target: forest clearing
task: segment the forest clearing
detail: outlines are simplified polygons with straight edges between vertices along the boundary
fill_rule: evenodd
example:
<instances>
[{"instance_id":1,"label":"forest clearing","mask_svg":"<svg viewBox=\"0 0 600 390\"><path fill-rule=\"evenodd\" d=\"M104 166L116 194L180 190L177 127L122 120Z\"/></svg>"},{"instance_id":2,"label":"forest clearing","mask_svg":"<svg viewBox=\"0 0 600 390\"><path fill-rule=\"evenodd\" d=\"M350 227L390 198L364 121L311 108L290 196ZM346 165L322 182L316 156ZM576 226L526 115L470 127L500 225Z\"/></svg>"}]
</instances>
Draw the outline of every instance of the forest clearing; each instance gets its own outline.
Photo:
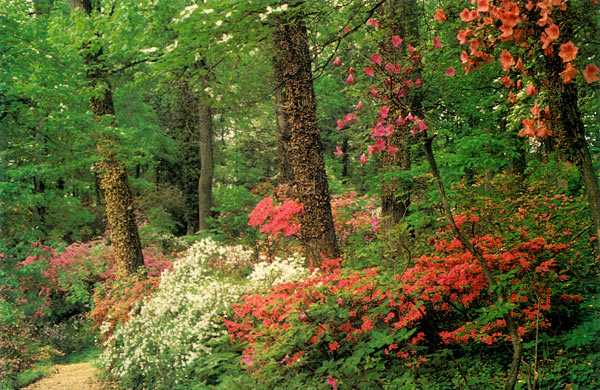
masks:
<instances>
[{"instance_id":1,"label":"forest clearing","mask_svg":"<svg viewBox=\"0 0 600 390\"><path fill-rule=\"evenodd\" d=\"M600 388L600 6L596 0L0 0L0 390L416 390L592 390Z\"/></svg>"}]
</instances>

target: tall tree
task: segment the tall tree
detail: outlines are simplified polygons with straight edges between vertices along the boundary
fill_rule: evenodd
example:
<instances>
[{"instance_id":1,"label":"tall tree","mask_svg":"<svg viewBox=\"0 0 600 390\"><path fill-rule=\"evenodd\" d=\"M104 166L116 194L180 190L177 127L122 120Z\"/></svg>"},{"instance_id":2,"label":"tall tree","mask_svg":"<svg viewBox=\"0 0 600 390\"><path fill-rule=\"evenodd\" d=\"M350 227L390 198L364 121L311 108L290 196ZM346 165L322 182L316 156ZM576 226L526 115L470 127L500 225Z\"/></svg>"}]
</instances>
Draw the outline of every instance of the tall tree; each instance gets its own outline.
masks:
<instances>
[{"instance_id":1,"label":"tall tree","mask_svg":"<svg viewBox=\"0 0 600 390\"><path fill-rule=\"evenodd\" d=\"M414 69L413 78L420 79L420 59L417 55L410 52L407 46L409 42L418 42L420 38L418 28L415 0L388 0L383 6L382 11L385 15L381 22L387 31L384 42L379 43L382 54L395 63L412 61L411 65ZM393 226L407 215L410 202L411 185L409 181L395 178L393 179L385 179L382 185L382 214L385 218L384 226ZM397 172L402 173L410 170L411 165L410 146L413 137L410 132L412 123L408 122L407 124L396 126L394 132L388 139L388 144L397 149L395 154L387 152L382 155L381 164L381 170L383 174ZM402 90L398 91L397 86L400 80L393 80L398 75L390 74L389 86L385 86L385 94L387 98L390 118L405 117L410 114L421 117L422 113L420 95L412 90L410 94ZM404 39L399 43L395 40L400 37ZM395 49L396 45L401 46L401 50Z\"/></svg>"},{"instance_id":2,"label":"tall tree","mask_svg":"<svg viewBox=\"0 0 600 390\"><path fill-rule=\"evenodd\" d=\"M106 213L116 260L116 273L120 276L133 273L144 264L140 240L135 217L135 212L126 169L115 153L116 139L108 135L102 135L97 142L97 150L99 159L95 167L105 199ZM111 85L107 77L107 68L102 59L102 48L88 42L83 49L87 68L86 73L94 92L90 100L92 111L100 124L104 123L116 128L115 113ZM94 11L91 0L68 0L73 11L78 12L84 11L90 17Z\"/></svg>"},{"instance_id":3,"label":"tall tree","mask_svg":"<svg viewBox=\"0 0 600 390\"><path fill-rule=\"evenodd\" d=\"M279 176L280 184L293 184L293 173L288 148L289 150L289 145L290 137L288 121L289 121L284 108L283 73L282 67L283 65L280 57L275 56L273 60L274 70L276 106L277 144L279 163Z\"/></svg>"},{"instance_id":4,"label":"tall tree","mask_svg":"<svg viewBox=\"0 0 600 390\"><path fill-rule=\"evenodd\" d=\"M304 211L301 221L300 233L305 246L307 259L310 264L318 264L322 256L331 258L339 256L339 249L334 229L327 178L324 165L323 153L319 127L317 121L317 108L314 90L307 32L300 4L296 4L295 8L275 17L273 29L275 53L281 65L282 105L286 118L290 137L288 151L299 199L303 203Z\"/></svg>"},{"instance_id":5,"label":"tall tree","mask_svg":"<svg viewBox=\"0 0 600 390\"><path fill-rule=\"evenodd\" d=\"M549 90L553 98L550 102L550 111L554 113L552 141L554 147L564 156L576 164L582 176L591 216L594 224L596 238L596 247L600 250L600 191L598 179L589 148L581 113L578 104L578 91L577 84L573 82L566 82L561 75L565 68L563 61L557 54L545 57L549 83ZM560 33L564 41L570 41L574 36L576 14L572 4L569 4L557 22L561 26Z\"/></svg>"},{"instance_id":6,"label":"tall tree","mask_svg":"<svg viewBox=\"0 0 600 390\"><path fill-rule=\"evenodd\" d=\"M199 119L198 123L199 131L199 146L201 169L200 176L198 182L199 206L199 230L205 230L209 228L208 221L211 215L212 199L212 185L214 173L213 148L213 134L212 111L208 100L201 95L198 99L198 115Z\"/></svg>"}]
</instances>

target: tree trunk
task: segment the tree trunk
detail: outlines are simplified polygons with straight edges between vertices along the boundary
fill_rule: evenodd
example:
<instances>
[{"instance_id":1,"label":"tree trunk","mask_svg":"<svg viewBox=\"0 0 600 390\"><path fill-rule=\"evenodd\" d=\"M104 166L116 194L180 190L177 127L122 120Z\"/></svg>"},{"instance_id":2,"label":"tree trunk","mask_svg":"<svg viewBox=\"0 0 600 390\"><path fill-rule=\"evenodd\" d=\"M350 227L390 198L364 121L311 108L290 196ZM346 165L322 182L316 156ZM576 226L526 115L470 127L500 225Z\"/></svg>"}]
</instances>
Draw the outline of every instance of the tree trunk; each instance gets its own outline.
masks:
<instances>
[{"instance_id":1,"label":"tree trunk","mask_svg":"<svg viewBox=\"0 0 600 390\"><path fill-rule=\"evenodd\" d=\"M144 265L143 256L136 221L134 207L125 166L116 157L114 151L114 140L103 135L97 145L99 160L96 164L95 169L99 179L105 202L108 225L111 235L111 241L115 254L116 272L118 278L135 272ZM111 124L116 127L114 117L115 113L111 87L106 77L106 69L100 58L102 54L102 48L94 53L88 53L85 58L87 67L87 75L93 90L104 92L90 98L92 111L99 121L108 116ZM72 9L83 9L89 16L92 11L90 0L69 0Z\"/></svg>"},{"instance_id":2,"label":"tree trunk","mask_svg":"<svg viewBox=\"0 0 600 390\"><path fill-rule=\"evenodd\" d=\"M205 97L198 98L198 112L199 142L199 146L201 166L201 170L198 184L199 206L199 230L205 230L209 228L208 221L211 215L212 199L212 187L214 167L213 156L212 111Z\"/></svg>"},{"instance_id":3,"label":"tree trunk","mask_svg":"<svg viewBox=\"0 0 600 390\"><path fill-rule=\"evenodd\" d=\"M288 120L283 105L283 100L282 79L280 65L277 60L275 60L276 88L276 109L277 131L277 144L279 163L280 184L285 185L292 185L294 180L292 168L289 155L289 150L290 134L288 128Z\"/></svg>"},{"instance_id":4,"label":"tree trunk","mask_svg":"<svg viewBox=\"0 0 600 390\"><path fill-rule=\"evenodd\" d=\"M380 44L380 48L384 56L394 63L406 62L409 58L408 49L405 42L418 42L419 38L415 14L416 4L415 0L389 0L386 5L385 14L383 25L387 32L385 36L385 41ZM386 180L382 185L381 199L382 203L383 228L388 229L394 226L408 214L412 186L411 181L404 180L396 179ZM389 145L398 149L395 156L386 151L382 154L381 165L381 171L384 175L388 173L409 171L411 167L410 147L413 138L410 132L413 124L410 122L402 126L395 125L394 132L387 140ZM412 91L404 96L396 94L391 87L385 94L387 98L387 104L390 109L388 116L393 121L400 116L404 117L410 113L416 116L422 117L421 98ZM397 49L391 45L391 37L395 35L402 37L405 41ZM414 71L409 77L415 79L420 77L420 60L412 64ZM396 75L390 75L391 86L403 81Z\"/></svg>"},{"instance_id":5,"label":"tree trunk","mask_svg":"<svg viewBox=\"0 0 600 390\"><path fill-rule=\"evenodd\" d=\"M577 87L574 81L565 85L559 73L563 70L564 65L561 58L555 53L553 57L546 57L551 96L554 97L550 104L550 111L553 116L552 137L552 146L569 160L576 164L583 178L584 188L587 198L594 230L596 247L600 252L600 191L597 176L587 141L585 137L585 129L578 106L578 96ZM572 21L567 17L567 21L561 31L561 36L572 36Z\"/></svg>"},{"instance_id":6,"label":"tree trunk","mask_svg":"<svg viewBox=\"0 0 600 390\"><path fill-rule=\"evenodd\" d=\"M274 72L276 108L277 143L279 163L280 185L293 185L294 178L289 153L289 148L290 136L288 120L284 107L284 95L283 84L284 84L282 64L280 57L274 55L273 60Z\"/></svg>"},{"instance_id":7,"label":"tree trunk","mask_svg":"<svg viewBox=\"0 0 600 390\"><path fill-rule=\"evenodd\" d=\"M304 15L300 11L294 10L277 17L273 28L275 52L281 64L282 82L282 105L286 116L290 135L288 151L299 199L305 209L301 219L300 234L304 244L308 263L312 265L319 265L322 256L335 259L340 254L334 228L327 179L324 164L323 151L317 119L317 107L314 93L310 55L305 24L303 19Z\"/></svg>"}]
</instances>

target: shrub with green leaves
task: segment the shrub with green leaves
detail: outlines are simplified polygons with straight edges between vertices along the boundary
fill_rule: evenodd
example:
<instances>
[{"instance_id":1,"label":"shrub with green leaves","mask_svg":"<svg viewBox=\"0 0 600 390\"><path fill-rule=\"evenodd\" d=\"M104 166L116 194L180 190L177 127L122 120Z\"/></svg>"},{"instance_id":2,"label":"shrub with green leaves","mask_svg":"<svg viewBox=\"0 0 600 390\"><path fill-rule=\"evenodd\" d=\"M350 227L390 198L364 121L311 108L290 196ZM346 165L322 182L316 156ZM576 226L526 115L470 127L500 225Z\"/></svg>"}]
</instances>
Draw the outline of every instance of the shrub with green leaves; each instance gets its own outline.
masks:
<instances>
[{"instance_id":1,"label":"shrub with green leaves","mask_svg":"<svg viewBox=\"0 0 600 390\"><path fill-rule=\"evenodd\" d=\"M301 258L277 259L271 263L257 262L247 277L226 271L253 264L253 252L240 246L230 247L220 246L211 239L203 239L188 250L185 256L174 264L173 269L162 273L160 285L154 295L139 308L139 314L133 316L107 340L102 362L109 373L129 388L142 388L165 389L177 386L187 386L186 382L214 382L219 373L219 366L223 360L234 361L234 353L229 344L229 338L222 319L231 316L233 303L249 290L266 291L271 285L301 278L306 275Z\"/></svg>"}]
</instances>

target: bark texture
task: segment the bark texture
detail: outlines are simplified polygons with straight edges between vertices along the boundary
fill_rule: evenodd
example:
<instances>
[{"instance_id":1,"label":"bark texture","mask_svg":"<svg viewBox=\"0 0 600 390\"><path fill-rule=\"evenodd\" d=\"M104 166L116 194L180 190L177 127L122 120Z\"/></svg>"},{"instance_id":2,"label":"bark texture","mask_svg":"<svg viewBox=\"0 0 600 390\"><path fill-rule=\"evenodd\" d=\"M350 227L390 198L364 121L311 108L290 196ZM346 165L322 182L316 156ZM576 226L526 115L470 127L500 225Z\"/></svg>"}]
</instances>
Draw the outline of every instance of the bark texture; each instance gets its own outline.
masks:
<instances>
[{"instance_id":1,"label":"bark texture","mask_svg":"<svg viewBox=\"0 0 600 390\"><path fill-rule=\"evenodd\" d=\"M552 146L566 158L576 164L583 178L584 188L589 205L590 213L594 227L594 234L596 238L596 248L600 251L600 189L588 143L585 137L585 130L578 104L577 85L573 82L565 84L559 73L565 68L561 58L557 54L546 58L551 94L554 98L550 105L550 111L553 116L552 131ZM572 37L572 21L568 19L561 27L561 34Z\"/></svg>"},{"instance_id":2,"label":"bark texture","mask_svg":"<svg viewBox=\"0 0 600 390\"><path fill-rule=\"evenodd\" d=\"M404 64L409 61L409 53L405 42L416 42L420 39L415 16L416 0L389 0L385 5L384 11L385 17L383 26L387 31L385 41L381 43L380 48L384 57L395 63ZM407 215L410 204L411 182L395 178L387 180L382 184L382 215L384 217L383 228L390 228L395 225ZM411 164L410 148L413 137L410 131L414 123L410 122L403 126L395 125L394 132L387 140L389 145L397 148L396 154L392 155L387 151L383 152L381 163L381 171L384 175L396 172L405 172L410 170ZM389 82L384 93L387 98L387 104L389 108L389 117L392 122L400 116L404 117L410 113L416 116L422 117L421 101L418 95L414 93L414 88L410 93L406 90L394 88L396 84L401 83L403 75L390 75ZM420 78L420 60L410 64L415 71L407 76L413 79ZM394 35L402 37L404 40L397 49L391 45L391 37Z\"/></svg>"},{"instance_id":3,"label":"bark texture","mask_svg":"<svg viewBox=\"0 0 600 390\"><path fill-rule=\"evenodd\" d=\"M279 164L280 184L285 185L293 185L294 178L289 153L289 149L290 135L288 123L289 120L284 109L284 98L283 83L282 64L280 59L275 57L273 61L274 65L275 80L276 86L276 108L277 140L277 145Z\"/></svg>"},{"instance_id":4,"label":"bark texture","mask_svg":"<svg viewBox=\"0 0 600 390\"><path fill-rule=\"evenodd\" d=\"M186 232L191 235L198 231L199 221L199 198L198 185L200 176L201 166L199 147L198 121L199 111L196 102L196 94L185 76L176 86L177 94L172 107L168 107L160 114L166 129L177 142L180 155L183 161L172 164L166 161L162 163L168 176L164 179L174 182L182 191L184 198L184 218L186 222Z\"/></svg>"},{"instance_id":5,"label":"bark texture","mask_svg":"<svg viewBox=\"0 0 600 390\"><path fill-rule=\"evenodd\" d=\"M323 157L323 151L317 119L317 109L314 91L307 33L302 13L297 11L289 12L276 18L273 28L275 52L281 64L282 92L282 105L287 121L290 138L288 151L299 198L305 210L302 216L300 234L305 246L308 263L315 265L321 261L321 257L334 258L340 255L335 234Z\"/></svg>"},{"instance_id":6,"label":"bark texture","mask_svg":"<svg viewBox=\"0 0 600 390\"><path fill-rule=\"evenodd\" d=\"M111 242L115 253L116 267L116 275L120 277L133 273L144 264L140 240L136 222L134 205L125 168L115 154L115 140L103 135L98 142L97 147L99 159L95 167L103 194L106 210L106 214L111 235ZM100 58L102 54L102 49L95 52L89 52L85 58L87 67L86 72L92 88L97 91L104 91L90 98L91 110L100 122L107 116L109 124L116 126L114 118L115 113L111 86L106 77L106 69ZM73 10L81 9L89 15L92 11L90 0L68 0Z\"/></svg>"},{"instance_id":7,"label":"bark texture","mask_svg":"<svg viewBox=\"0 0 600 390\"><path fill-rule=\"evenodd\" d=\"M213 156L213 141L212 118L211 108L205 98L200 97L198 100L198 111L199 145L201 168L198 184L199 206L199 230L205 230L209 228L208 221L211 215L212 199L212 187L214 167Z\"/></svg>"}]
</instances>

